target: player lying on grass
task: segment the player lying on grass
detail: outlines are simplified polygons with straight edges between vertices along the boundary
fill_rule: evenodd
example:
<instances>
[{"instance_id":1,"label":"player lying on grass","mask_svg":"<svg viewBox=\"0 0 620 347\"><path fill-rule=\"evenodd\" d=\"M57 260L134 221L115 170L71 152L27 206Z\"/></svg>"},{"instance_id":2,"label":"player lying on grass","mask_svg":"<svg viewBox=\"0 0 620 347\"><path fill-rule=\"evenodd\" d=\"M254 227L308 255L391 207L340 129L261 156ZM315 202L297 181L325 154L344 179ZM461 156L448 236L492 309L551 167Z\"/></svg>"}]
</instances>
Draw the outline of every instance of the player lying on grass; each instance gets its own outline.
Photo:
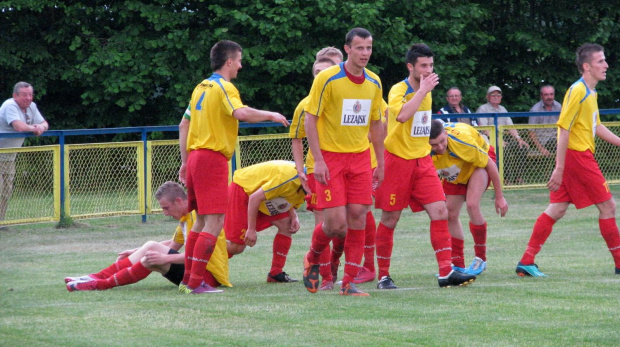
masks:
<instances>
[{"instance_id":1,"label":"player lying on grass","mask_svg":"<svg viewBox=\"0 0 620 347\"><path fill-rule=\"evenodd\" d=\"M172 239L159 242L149 241L139 248L120 252L116 262L99 272L84 276L64 278L68 291L104 290L119 286L135 283L145 278L153 271L159 272L167 279L178 286L184 275L184 254L178 252L184 243L187 231L191 229L196 217L194 211L188 212L187 197L186 193L182 186L173 182L167 182L159 187L155 195L165 215L170 216L180 221ZM228 259L224 234L220 234L213 256L207 266L203 283L200 289L204 292L222 292L214 287L222 285L231 287L228 277Z\"/></svg>"}]
</instances>

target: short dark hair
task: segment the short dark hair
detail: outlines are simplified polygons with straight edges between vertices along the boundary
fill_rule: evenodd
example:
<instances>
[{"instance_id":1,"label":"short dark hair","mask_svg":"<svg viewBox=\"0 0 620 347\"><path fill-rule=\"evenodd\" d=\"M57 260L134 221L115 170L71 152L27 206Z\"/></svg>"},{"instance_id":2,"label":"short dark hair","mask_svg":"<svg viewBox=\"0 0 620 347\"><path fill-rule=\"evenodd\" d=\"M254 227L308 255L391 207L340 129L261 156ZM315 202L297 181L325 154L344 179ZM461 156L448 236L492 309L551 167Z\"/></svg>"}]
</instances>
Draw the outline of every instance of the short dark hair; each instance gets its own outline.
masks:
<instances>
[{"instance_id":1,"label":"short dark hair","mask_svg":"<svg viewBox=\"0 0 620 347\"><path fill-rule=\"evenodd\" d=\"M415 65L419 57L433 57L434 55L432 50L425 44L421 43L417 43L412 45L409 49L406 54L406 63L411 63L409 64Z\"/></svg>"},{"instance_id":2,"label":"short dark hair","mask_svg":"<svg viewBox=\"0 0 620 347\"><path fill-rule=\"evenodd\" d=\"M354 28L349 31L346 35L345 40L345 45L350 46L354 37L361 37L359 38L365 39L372 36L372 34L367 29L361 28L357 27L359 28Z\"/></svg>"},{"instance_id":3,"label":"short dark hair","mask_svg":"<svg viewBox=\"0 0 620 347\"><path fill-rule=\"evenodd\" d=\"M604 48L600 45L593 43L586 43L577 48L576 53L576 59L575 61L577 66L580 73L584 73L582 64L589 63L591 58L592 54L598 52L604 52Z\"/></svg>"},{"instance_id":4,"label":"short dark hair","mask_svg":"<svg viewBox=\"0 0 620 347\"><path fill-rule=\"evenodd\" d=\"M170 181L167 181L160 186L155 193L155 199L160 200L164 198L171 202L177 198L181 198L183 200L187 200L187 195L183 187L178 183Z\"/></svg>"},{"instance_id":5,"label":"short dark hair","mask_svg":"<svg viewBox=\"0 0 620 347\"><path fill-rule=\"evenodd\" d=\"M444 130L444 124L441 120L437 119L433 119L431 122L431 128L429 138L431 140L436 139Z\"/></svg>"},{"instance_id":6,"label":"short dark hair","mask_svg":"<svg viewBox=\"0 0 620 347\"><path fill-rule=\"evenodd\" d=\"M235 42L228 40L223 40L216 43L212 48L210 52L211 67L214 72L221 69L229 58L233 58L237 52L242 52L242 47Z\"/></svg>"}]
</instances>

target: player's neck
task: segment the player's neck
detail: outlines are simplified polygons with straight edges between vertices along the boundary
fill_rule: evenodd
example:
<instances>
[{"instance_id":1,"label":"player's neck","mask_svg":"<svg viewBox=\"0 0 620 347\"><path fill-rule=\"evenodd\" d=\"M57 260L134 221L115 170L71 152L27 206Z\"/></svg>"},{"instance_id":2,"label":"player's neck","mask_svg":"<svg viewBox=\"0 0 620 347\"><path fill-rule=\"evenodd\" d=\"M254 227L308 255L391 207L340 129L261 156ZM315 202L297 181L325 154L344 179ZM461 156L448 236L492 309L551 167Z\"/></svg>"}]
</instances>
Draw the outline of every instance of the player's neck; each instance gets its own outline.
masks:
<instances>
[{"instance_id":1,"label":"player's neck","mask_svg":"<svg viewBox=\"0 0 620 347\"><path fill-rule=\"evenodd\" d=\"M346 60L344 64L344 67L348 73L354 76L358 77L363 76L364 67L355 66L350 60Z\"/></svg>"},{"instance_id":2,"label":"player's neck","mask_svg":"<svg viewBox=\"0 0 620 347\"><path fill-rule=\"evenodd\" d=\"M420 86L420 81L415 79L411 74L408 78L408 81L411 86L413 89L413 90L417 92L419 90Z\"/></svg>"},{"instance_id":3,"label":"player's neck","mask_svg":"<svg viewBox=\"0 0 620 347\"><path fill-rule=\"evenodd\" d=\"M230 71L224 68L223 68L213 72L215 73L213 74L218 74L222 76L226 81L230 82L231 80L230 75Z\"/></svg>"},{"instance_id":4,"label":"player's neck","mask_svg":"<svg viewBox=\"0 0 620 347\"><path fill-rule=\"evenodd\" d=\"M582 76L583 79L586 85L590 90L594 90L599 81L594 78L589 74L588 73L584 73Z\"/></svg>"}]
</instances>

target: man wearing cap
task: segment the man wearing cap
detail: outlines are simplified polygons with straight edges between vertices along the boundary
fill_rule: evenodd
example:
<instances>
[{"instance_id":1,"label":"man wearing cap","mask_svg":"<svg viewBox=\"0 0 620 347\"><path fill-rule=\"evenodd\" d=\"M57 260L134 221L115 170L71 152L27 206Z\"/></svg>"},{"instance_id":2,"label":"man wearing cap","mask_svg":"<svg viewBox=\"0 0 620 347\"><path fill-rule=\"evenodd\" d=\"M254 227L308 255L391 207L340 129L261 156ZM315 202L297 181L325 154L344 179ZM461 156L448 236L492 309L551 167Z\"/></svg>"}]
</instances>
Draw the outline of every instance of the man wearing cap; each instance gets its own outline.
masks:
<instances>
[{"instance_id":1,"label":"man wearing cap","mask_svg":"<svg viewBox=\"0 0 620 347\"><path fill-rule=\"evenodd\" d=\"M510 129L506 132L517 142L504 138L505 158L509 157L513 158L509 164L504 166L505 184L524 183L518 172L513 172L520 170L516 166L526 159L527 151L530 145L522 139L516 129ZM476 113L507 113L506 108L500 105L502 98L502 90L497 86L491 86L487 91L486 98L488 102L477 108ZM478 122L479 126L490 125L494 125L492 117L479 117ZM505 125L513 125L511 117L498 117L498 126ZM512 169L510 164L514 166Z\"/></svg>"}]
</instances>

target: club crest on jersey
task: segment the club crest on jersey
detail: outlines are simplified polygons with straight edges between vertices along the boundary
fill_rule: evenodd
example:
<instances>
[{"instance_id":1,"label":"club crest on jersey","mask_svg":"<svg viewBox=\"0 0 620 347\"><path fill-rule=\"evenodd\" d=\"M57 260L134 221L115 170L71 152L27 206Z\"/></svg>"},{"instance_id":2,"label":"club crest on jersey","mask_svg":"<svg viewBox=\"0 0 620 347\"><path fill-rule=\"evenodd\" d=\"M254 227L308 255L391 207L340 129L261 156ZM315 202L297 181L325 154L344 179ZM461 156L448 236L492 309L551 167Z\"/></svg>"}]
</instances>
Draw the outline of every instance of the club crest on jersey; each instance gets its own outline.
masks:
<instances>
[{"instance_id":1,"label":"club crest on jersey","mask_svg":"<svg viewBox=\"0 0 620 347\"><path fill-rule=\"evenodd\" d=\"M442 179L444 179L449 182L455 182L461 171L461 170L458 166L454 165L451 166L446 168L438 169L437 172L438 176Z\"/></svg>"},{"instance_id":2,"label":"club crest on jersey","mask_svg":"<svg viewBox=\"0 0 620 347\"><path fill-rule=\"evenodd\" d=\"M265 201L265 206L269 212L269 215L275 215L286 212L293 206L286 199L281 197L278 197L273 199Z\"/></svg>"},{"instance_id":3,"label":"club crest on jersey","mask_svg":"<svg viewBox=\"0 0 620 347\"><path fill-rule=\"evenodd\" d=\"M341 125L346 126L365 126L369 124L370 113L371 105L371 100L357 99L344 99L342 106Z\"/></svg>"}]
</instances>

